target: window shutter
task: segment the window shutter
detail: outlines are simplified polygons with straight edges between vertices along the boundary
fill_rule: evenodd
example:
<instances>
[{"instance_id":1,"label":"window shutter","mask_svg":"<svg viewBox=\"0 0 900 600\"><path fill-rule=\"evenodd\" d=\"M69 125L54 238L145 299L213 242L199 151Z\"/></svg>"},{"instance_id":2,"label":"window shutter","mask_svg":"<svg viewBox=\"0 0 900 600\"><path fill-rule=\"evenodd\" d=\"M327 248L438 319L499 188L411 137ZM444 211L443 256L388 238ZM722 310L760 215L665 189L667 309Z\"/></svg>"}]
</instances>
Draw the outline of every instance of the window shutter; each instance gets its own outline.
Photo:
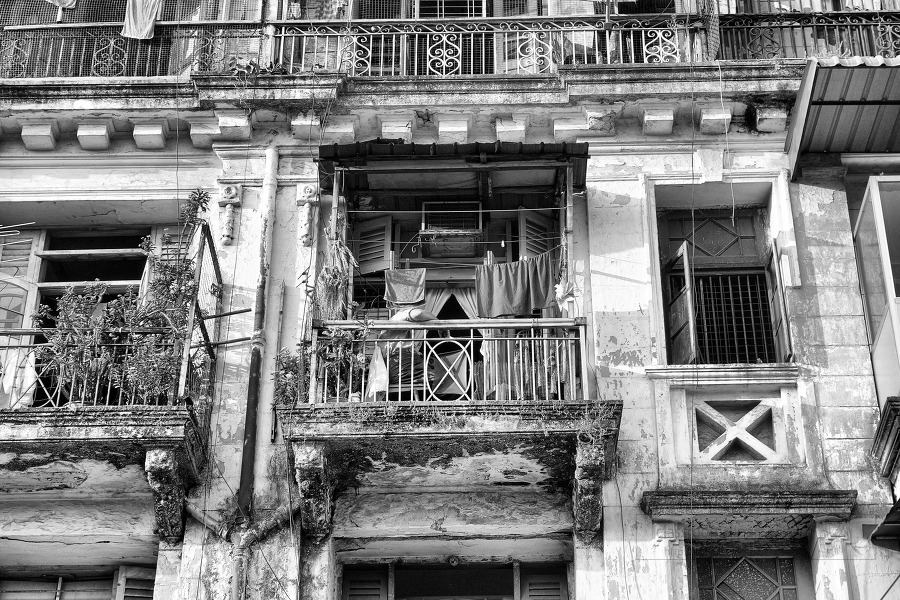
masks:
<instances>
[{"instance_id":1,"label":"window shutter","mask_svg":"<svg viewBox=\"0 0 900 600\"><path fill-rule=\"evenodd\" d=\"M387 600L387 573L375 571L345 571L344 578L342 600Z\"/></svg>"},{"instance_id":2,"label":"window shutter","mask_svg":"<svg viewBox=\"0 0 900 600\"><path fill-rule=\"evenodd\" d=\"M29 273L29 268L37 234L36 232L23 232L17 235L0 237L0 273L13 277L26 278Z\"/></svg>"},{"instance_id":3,"label":"window shutter","mask_svg":"<svg viewBox=\"0 0 900 600\"><path fill-rule=\"evenodd\" d=\"M0 600L113 600L111 580L108 578L92 580L68 580L22 581L8 580L0 582ZM58 588L62 593L57 597Z\"/></svg>"},{"instance_id":4,"label":"window shutter","mask_svg":"<svg viewBox=\"0 0 900 600\"><path fill-rule=\"evenodd\" d=\"M788 362L792 359L792 352L789 326L786 316L784 289L779 268L779 254L777 246L775 246L766 269L767 281L767 297L771 317L772 331L777 361Z\"/></svg>"},{"instance_id":5,"label":"window shutter","mask_svg":"<svg viewBox=\"0 0 900 600\"><path fill-rule=\"evenodd\" d=\"M358 262L360 274L365 274L391 268L391 243L392 219L389 215L357 224L352 233L354 254Z\"/></svg>"},{"instance_id":6,"label":"window shutter","mask_svg":"<svg viewBox=\"0 0 900 600\"><path fill-rule=\"evenodd\" d=\"M151 569L136 567L122 567L117 570L115 593L113 600L131 600L152 599L155 579L155 570Z\"/></svg>"},{"instance_id":7,"label":"window shutter","mask_svg":"<svg viewBox=\"0 0 900 600\"><path fill-rule=\"evenodd\" d=\"M683 262L684 286L677 292L673 290L668 309L670 353L673 364L693 364L697 359L697 347L696 314L692 272L688 250L688 243L684 242L676 252L674 257L670 263L669 272L676 267L679 261Z\"/></svg>"},{"instance_id":8,"label":"window shutter","mask_svg":"<svg viewBox=\"0 0 900 600\"><path fill-rule=\"evenodd\" d=\"M558 574L532 574L522 576L522 587L521 600L568 600L568 594L566 576Z\"/></svg>"},{"instance_id":9,"label":"window shutter","mask_svg":"<svg viewBox=\"0 0 900 600\"><path fill-rule=\"evenodd\" d=\"M56 600L57 585L57 581L27 581L5 580L0 582L0 600Z\"/></svg>"},{"instance_id":10,"label":"window shutter","mask_svg":"<svg viewBox=\"0 0 900 600\"><path fill-rule=\"evenodd\" d=\"M520 208L518 221L520 258L535 256L549 251L557 245L555 237L552 232L552 220L540 213Z\"/></svg>"}]
</instances>

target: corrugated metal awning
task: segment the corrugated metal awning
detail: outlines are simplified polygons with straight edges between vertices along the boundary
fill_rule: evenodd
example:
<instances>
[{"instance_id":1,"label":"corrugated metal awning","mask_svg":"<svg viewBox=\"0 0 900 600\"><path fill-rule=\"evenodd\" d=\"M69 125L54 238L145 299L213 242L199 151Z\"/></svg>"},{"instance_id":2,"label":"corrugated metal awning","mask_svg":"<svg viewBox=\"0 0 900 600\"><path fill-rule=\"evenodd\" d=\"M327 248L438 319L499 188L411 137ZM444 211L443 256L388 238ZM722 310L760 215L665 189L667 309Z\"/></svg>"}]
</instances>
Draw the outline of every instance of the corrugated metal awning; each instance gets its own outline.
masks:
<instances>
[{"instance_id":1,"label":"corrugated metal awning","mask_svg":"<svg viewBox=\"0 0 900 600\"><path fill-rule=\"evenodd\" d=\"M792 177L800 153L881 153L900 152L900 58L866 57L847 58L813 58L808 62L794 108L794 114L785 147L791 159Z\"/></svg>"}]
</instances>

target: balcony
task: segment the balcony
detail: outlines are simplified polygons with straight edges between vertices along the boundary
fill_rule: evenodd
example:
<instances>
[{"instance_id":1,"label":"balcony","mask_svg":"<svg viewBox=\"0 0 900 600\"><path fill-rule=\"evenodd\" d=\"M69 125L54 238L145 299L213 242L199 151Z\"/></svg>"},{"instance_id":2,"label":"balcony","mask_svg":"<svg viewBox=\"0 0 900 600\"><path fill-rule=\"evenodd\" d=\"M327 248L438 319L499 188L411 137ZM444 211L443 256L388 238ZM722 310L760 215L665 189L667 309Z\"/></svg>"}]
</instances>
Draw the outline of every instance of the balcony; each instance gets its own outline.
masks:
<instances>
[{"instance_id":1,"label":"balcony","mask_svg":"<svg viewBox=\"0 0 900 600\"><path fill-rule=\"evenodd\" d=\"M137 40L121 37L119 23L6 26L0 33L0 78L112 77L152 77L200 74L231 75L328 73L371 78L518 76L551 76L562 71L612 65L702 63L711 59L746 60L860 55L894 57L900 47L900 15L888 12L817 13L780 12L772 13L723 15L717 20L687 15L615 15L606 23L602 17L503 19L352 21L345 23L307 21L159 23L153 40Z\"/></svg>"},{"instance_id":2,"label":"balcony","mask_svg":"<svg viewBox=\"0 0 900 600\"><path fill-rule=\"evenodd\" d=\"M189 230L184 242L163 248L144 294L127 304L128 294L113 301L103 294L92 296L88 284L70 284L70 288L94 307L94 314L110 314L112 303L121 302L133 319L119 327L100 327L96 319L64 327L0 328L3 372L0 394L0 453L12 458L0 465L0 492L39 492L60 487L59 478L67 482L63 488L105 489L126 486L136 491L154 492L159 537L176 541L182 533L181 506L186 488L194 483L204 462L216 353L215 316L219 311L222 282L209 229L205 224ZM166 272L185 273L171 280L181 282L164 303L159 297L158 283L167 282ZM157 314L153 307L159 305L166 315L144 323L140 314ZM28 284L3 276L4 292L10 294L9 287ZM116 468L107 470L81 466L108 463ZM124 481L144 472L147 480ZM62 319L64 301L59 300L57 318ZM88 470L87 480L76 474Z\"/></svg>"}]
</instances>

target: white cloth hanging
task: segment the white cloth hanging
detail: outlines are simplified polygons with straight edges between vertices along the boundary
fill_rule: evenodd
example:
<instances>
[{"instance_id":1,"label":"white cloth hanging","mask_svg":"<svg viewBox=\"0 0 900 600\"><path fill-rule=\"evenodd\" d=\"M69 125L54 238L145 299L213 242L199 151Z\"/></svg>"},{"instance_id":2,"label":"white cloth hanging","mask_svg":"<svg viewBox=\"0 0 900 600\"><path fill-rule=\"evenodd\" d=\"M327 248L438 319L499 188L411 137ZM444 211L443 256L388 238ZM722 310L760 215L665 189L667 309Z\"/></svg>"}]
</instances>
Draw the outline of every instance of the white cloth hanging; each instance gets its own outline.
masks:
<instances>
[{"instance_id":1,"label":"white cloth hanging","mask_svg":"<svg viewBox=\"0 0 900 600\"><path fill-rule=\"evenodd\" d=\"M125 18L121 36L136 39L150 39L154 36L155 23L162 16L163 0L126 0Z\"/></svg>"},{"instance_id":2,"label":"white cloth hanging","mask_svg":"<svg viewBox=\"0 0 900 600\"><path fill-rule=\"evenodd\" d=\"M49 3L55 6L66 9L74 8L76 4L76 0L45 0Z\"/></svg>"}]
</instances>

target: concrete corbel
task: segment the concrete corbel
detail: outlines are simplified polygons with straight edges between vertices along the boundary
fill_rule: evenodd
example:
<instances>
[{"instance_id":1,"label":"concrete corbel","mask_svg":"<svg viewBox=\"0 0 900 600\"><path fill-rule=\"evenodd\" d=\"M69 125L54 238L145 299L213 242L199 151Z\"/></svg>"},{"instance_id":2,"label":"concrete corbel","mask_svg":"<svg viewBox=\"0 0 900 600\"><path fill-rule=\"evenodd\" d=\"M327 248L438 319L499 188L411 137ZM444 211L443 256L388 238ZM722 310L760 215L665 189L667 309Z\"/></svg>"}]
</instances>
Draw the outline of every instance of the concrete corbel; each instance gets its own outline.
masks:
<instances>
[{"instance_id":1,"label":"concrete corbel","mask_svg":"<svg viewBox=\"0 0 900 600\"><path fill-rule=\"evenodd\" d=\"M252 127L253 115L242 109L215 110L215 115L217 119L220 132L219 140L227 141L246 141L250 139L252 132Z\"/></svg>"},{"instance_id":2,"label":"concrete corbel","mask_svg":"<svg viewBox=\"0 0 900 600\"><path fill-rule=\"evenodd\" d=\"M298 115L291 120L291 129L293 138L301 141L307 141L318 145L322 134L322 127L321 118L311 111L307 114Z\"/></svg>"},{"instance_id":3,"label":"concrete corbel","mask_svg":"<svg viewBox=\"0 0 900 600\"><path fill-rule=\"evenodd\" d=\"M232 184L222 185L220 196L218 202L219 206L224 208L223 222L221 242L224 246L232 245L234 238L235 223L237 216L237 210L241 205L241 198L243 190L241 184Z\"/></svg>"},{"instance_id":4,"label":"concrete corbel","mask_svg":"<svg viewBox=\"0 0 900 600\"><path fill-rule=\"evenodd\" d=\"M189 115L184 118L190 124L190 137L195 148L208 149L212 147L213 141L221 135L221 131L218 118L214 116L194 115Z\"/></svg>"},{"instance_id":5,"label":"concrete corbel","mask_svg":"<svg viewBox=\"0 0 900 600\"><path fill-rule=\"evenodd\" d=\"M300 518L303 535L315 539L325 538L330 531L332 523L332 511L333 487L329 472L327 450L324 444L311 442L294 442L293 446L295 474L300 496Z\"/></svg>"},{"instance_id":6,"label":"concrete corbel","mask_svg":"<svg viewBox=\"0 0 900 600\"><path fill-rule=\"evenodd\" d=\"M530 120L530 115L525 113L513 113L512 115L496 117L495 124L497 139L502 142L524 142L529 132Z\"/></svg>"},{"instance_id":7,"label":"concrete corbel","mask_svg":"<svg viewBox=\"0 0 900 600\"><path fill-rule=\"evenodd\" d=\"M761 133L780 133L785 131L788 123L788 112L786 108L782 107L760 106L750 105L748 108L748 118L752 127Z\"/></svg>"},{"instance_id":8,"label":"concrete corbel","mask_svg":"<svg viewBox=\"0 0 900 600\"><path fill-rule=\"evenodd\" d=\"M158 536L170 544L176 544L181 540L184 530L184 515L185 493L184 484L180 472L178 458L174 449L151 449L146 452L145 465L145 470L148 482L153 492L155 507L155 514Z\"/></svg>"},{"instance_id":9,"label":"concrete corbel","mask_svg":"<svg viewBox=\"0 0 900 600\"><path fill-rule=\"evenodd\" d=\"M624 109L624 103L617 103L608 105L594 105L585 107L585 114L587 121L587 135L596 136L610 137L616 135L616 129L615 122Z\"/></svg>"},{"instance_id":10,"label":"concrete corbel","mask_svg":"<svg viewBox=\"0 0 900 600\"><path fill-rule=\"evenodd\" d=\"M671 135L673 131L675 109L673 105L647 105L643 107L642 122L642 129L644 134L655 136Z\"/></svg>"},{"instance_id":11,"label":"concrete corbel","mask_svg":"<svg viewBox=\"0 0 900 600\"><path fill-rule=\"evenodd\" d=\"M322 140L326 143L350 143L357 140L359 128L359 117L354 115L346 117L329 117L325 125L325 128L322 134Z\"/></svg>"},{"instance_id":12,"label":"concrete corbel","mask_svg":"<svg viewBox=\"0 0 900 600\"><path fill-rule=\"evenodd\" d=\"M133 130L132 134L137 148L144 150L157 150L164 149L169 132L169 124L167 118L154 118L150 119L132 119L133 125Z\"/></svg>"},{"instance_id":13,"label":"concrete corbel","mask_svg":"<svg viewBox=\"0 0 900 600\"><path fill-rule=\"evenodd\" d=\"M59 129L58 120L51 118L45 118L41 119L18 119L21 126L21 137L26 149L34 151L46 151L55 149L59 135Z\"/></svg>"},{"instance_id":14,"label":"concrete corbel","mask_svg":"<svg viewBox=\"0 0 900 600\"><path fill-rule=\"evenodd\" d=\"M695 117L700 134L713 135L721 135L726 134L730 126L732 118L732 108L730 103L726 103L723 110L721 103L712 103L708 104L698 104L695 108Z\"/></svg>"},{"instance_id":15,"label":"concrete corbel","mask_svg":"<svg viewBox=\"0 0 900 600\"><path fill-rule=\"evenodd\" d=\"M411 143L415 132L417 119L413 113L406 116L388 115L378 116L381 130L381 138L388 139L401 139L406 143Z\"/></svg>"},{"instance_id":16,"label":"concrete corbel","mask_svg":"<svg viewBox=\"0 0 900 600\"><path fill-rule=\"evenodd\" d=\"M605 446L579 440L576 452L576 463L573 496L574 530L576 535L582 543L590 545L596 543L602 539L603 524L603 508L602 483L605 473Z\"/></svg>"},{"instance_id":17,"label":"concrete corbel","mask_svg":"<svg viewBox=\"0 0 900 600\"><path fill-rule=\"evenodd\" d=\"M437 114L438 143L467 143L472 123L472 115L458 114Z\"/></svg>"},{"instance_id":18,"label":"concrete corbel","mask_svg":"<svg viewBox=\"0 0 900 600\"><path fill-rule=\"evenodd\" d=\"M76 135L80 145L83 150L95 151L100 150L108 150L110 146L112 134L114 130L111 119L88 119L79 122Z\"/></svg>"}]
</instances>

